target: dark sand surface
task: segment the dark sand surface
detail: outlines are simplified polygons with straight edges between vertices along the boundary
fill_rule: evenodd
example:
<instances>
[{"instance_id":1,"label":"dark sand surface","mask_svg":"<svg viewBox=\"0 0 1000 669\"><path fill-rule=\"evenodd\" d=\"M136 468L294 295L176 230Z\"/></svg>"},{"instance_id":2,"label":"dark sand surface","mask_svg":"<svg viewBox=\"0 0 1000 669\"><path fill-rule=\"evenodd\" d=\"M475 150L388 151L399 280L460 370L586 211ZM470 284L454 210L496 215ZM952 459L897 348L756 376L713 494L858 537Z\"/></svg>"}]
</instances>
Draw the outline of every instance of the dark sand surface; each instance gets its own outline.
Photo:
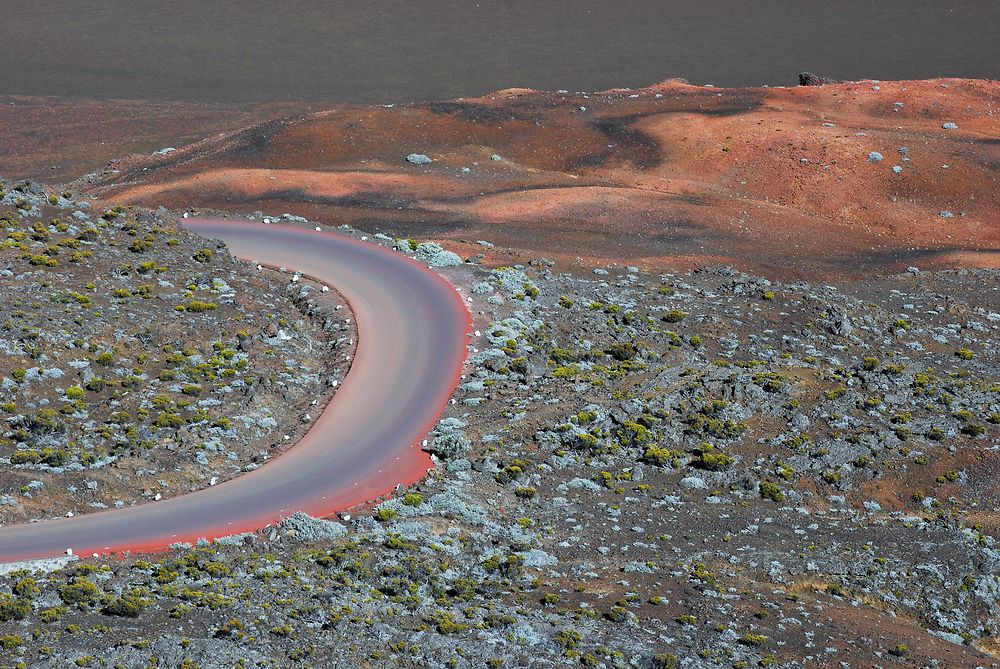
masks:
<instances>
[{"instance_id":1,"label":"dark sand surface","mask_svg":"<svg viewBox=\"0 0 1000 669\"><path fill-rule=\"evenodd\" d=\"M4 64L0 71L0 94L225 102L301 100L365 104L433 100L476 95L511 86L592 91L617 86L640 87L673 76L723 86L791 85L804 69L840 79L901 79L947 77L999 78L1000 70L996 36L1000 30L1000 5L994 1L759 0L751 3L728 0L509 0L482 2L447 0L352 2L341 0L294 0L278 3L255 0L210 3L181 0L167 3L124 0L81 0L70 5L58 0L37 0L31 3L0 2Z\"/></svg>"}]
</instances>

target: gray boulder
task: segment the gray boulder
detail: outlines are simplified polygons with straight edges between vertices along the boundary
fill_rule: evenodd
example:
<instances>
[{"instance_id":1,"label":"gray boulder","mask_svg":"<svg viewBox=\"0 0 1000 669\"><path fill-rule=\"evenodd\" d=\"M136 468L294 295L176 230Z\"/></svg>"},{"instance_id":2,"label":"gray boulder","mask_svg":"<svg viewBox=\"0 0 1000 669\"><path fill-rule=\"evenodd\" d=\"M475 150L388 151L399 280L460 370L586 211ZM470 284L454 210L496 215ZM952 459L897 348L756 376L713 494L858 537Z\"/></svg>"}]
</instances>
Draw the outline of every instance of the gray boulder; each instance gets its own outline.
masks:
<instances>
[{"instance_id":1,"label":"gray boulder","mask_svg":"<svg viewBox=\"0 0 1000 669\"><path fill-rule=\"evenodd\" d=\"M433 162L431 158L424 154L412 153L406 156L406 160L412 164L419 165L425 165Z\"/></svg>"},{"instance_id":2,"label":"gray boulder","mask_svg":"<svg viewBox=\"0 0 1000 669\"><path fill-rule=\"evenodd\" d=\"M279 526L286 536L293 537L301 541L307 542L339 539L347 534L347 528L338 522L313 517L300 511L282 521Z\"/></svg>"}]
</instances>

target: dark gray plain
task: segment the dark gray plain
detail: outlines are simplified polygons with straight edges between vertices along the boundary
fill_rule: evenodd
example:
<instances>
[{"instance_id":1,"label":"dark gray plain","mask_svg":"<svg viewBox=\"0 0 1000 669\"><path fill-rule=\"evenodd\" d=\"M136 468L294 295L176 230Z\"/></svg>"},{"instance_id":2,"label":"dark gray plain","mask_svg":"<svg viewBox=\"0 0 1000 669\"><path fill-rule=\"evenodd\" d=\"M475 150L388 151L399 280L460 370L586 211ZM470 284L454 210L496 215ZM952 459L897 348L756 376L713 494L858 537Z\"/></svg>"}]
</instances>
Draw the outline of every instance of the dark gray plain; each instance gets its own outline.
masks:
<instances>
[{"instance_id":1,"label":"dark gray plain","mask_svg":"<svg viewBox=\"0 0 1000 669\"><path fill-rule=\"evenodd\" d=\"M994 0L767 0L499 0L495 1L391 0L360 2L353 0L236 0L229 2L134 0L0 0L0 42L3 46L0 94L220 102L315 101L371 104L469 97L512 86L592 91L621 86L636 87L675 77L723 86L794 85L802 69L841 79L957 77L1000 78L1000 4Z\"/></svg>"}]
</instances>

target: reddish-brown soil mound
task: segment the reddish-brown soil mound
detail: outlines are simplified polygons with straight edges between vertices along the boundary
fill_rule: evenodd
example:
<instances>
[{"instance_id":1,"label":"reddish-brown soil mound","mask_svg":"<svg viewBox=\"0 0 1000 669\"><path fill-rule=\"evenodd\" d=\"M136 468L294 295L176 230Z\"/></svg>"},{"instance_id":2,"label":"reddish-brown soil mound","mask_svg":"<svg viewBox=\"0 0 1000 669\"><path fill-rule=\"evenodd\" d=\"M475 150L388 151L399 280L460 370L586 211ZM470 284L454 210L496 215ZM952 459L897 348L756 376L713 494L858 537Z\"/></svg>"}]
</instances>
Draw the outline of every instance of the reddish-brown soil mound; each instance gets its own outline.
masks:
<instances>
[{"instance_id":1,"label":"reddish-brown soil mound","mask_svg":"<svg viewBox=\"0 0 1000 669\"><path fill-rule=\"evenodd\" d=\"M469 252L481 252L477 239L570 262L578 258L651 266L684 266L717 261L784 276L854 276L915 266L1000 266L1000 192L997 181L1000 158L1000 84L991 81L933 80L878 83L862 82L799 88L717 89L670 81L641 90L617 90L588 95L506 90L482 98L392 107L342 107L318 114L269 122L195 144L167 156L126 158L90 190L110 200L171 207L296 213L330 224L349 223L367 230L444 239ZM409 153L427 154L434 162L421 167L405 161Z\"/></svg>"}]
</instances>

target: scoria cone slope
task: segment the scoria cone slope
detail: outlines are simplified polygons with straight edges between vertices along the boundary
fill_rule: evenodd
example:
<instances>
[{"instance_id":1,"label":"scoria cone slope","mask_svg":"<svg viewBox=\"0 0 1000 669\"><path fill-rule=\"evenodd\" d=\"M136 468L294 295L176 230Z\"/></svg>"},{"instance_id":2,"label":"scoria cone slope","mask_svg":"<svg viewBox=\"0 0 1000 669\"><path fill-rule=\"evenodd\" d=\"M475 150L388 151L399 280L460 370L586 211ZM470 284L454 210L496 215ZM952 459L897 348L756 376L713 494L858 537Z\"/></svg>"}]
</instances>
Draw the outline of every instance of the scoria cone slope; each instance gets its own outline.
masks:
<instances>
[{"instance_id":1,"label":"scoria cone slope","mask_svg":"<svg viewBox=\"0 0 1000 669\"><path fill-rule=\"evenodd\" d=\"M788 276L856 276L908 267L999 266L1000 235L993 224L1000 208L996 166L1000 163L1000 127L993 112L1000 102L1000 85L989 80L931 80L845 83L818 87L719 89L669 81L641 90L615 90L591 94L505 90L481 98L401 106L349 107L261 124L162 156L132 157L118 162L89 188L110 200L173 207L296 213L327 222L448 240L456 244L484 239L514 249L545 249L555 260L600 259L657 267L722 262ZM412 153L429 155L431 163L417 166L405 160Z\"/></svg>"}]
</instances>

